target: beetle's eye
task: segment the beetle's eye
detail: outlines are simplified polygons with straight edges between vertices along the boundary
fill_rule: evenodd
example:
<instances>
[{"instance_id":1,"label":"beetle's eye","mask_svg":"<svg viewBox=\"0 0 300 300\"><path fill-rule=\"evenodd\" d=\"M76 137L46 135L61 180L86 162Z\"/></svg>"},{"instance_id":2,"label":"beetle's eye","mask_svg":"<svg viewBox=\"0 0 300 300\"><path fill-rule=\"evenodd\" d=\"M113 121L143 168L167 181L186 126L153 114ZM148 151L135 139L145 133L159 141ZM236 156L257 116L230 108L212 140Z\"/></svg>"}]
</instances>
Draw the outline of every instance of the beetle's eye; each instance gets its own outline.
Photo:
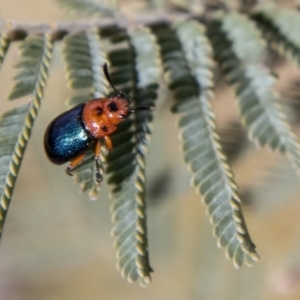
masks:
<instances>
[{"instance_id":1,"label":"beetle's eye","mask_svg":"<svg viewBox=\"0 0 300 300\"><path fill-rule=\"evenodd\" d=\"M113 113L113 112L117 112L119 109L118 108L118 104L117 106L116 102L112 102L108 104L107 107L109 110L109 111Z\"/></svg>"}]
</instances>

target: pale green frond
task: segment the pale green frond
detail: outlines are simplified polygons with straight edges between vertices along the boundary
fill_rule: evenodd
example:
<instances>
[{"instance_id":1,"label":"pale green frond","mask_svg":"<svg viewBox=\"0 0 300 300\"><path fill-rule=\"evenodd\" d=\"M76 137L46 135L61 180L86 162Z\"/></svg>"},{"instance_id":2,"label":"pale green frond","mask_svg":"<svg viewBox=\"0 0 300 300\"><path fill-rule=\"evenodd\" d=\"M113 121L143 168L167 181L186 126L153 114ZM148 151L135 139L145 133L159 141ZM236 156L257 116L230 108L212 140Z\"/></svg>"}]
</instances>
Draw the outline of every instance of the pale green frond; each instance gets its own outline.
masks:
<instances>
[{"instance_id":1,"label":"pale green frond","mask_svg":"<svg viewBox=\"0 0 300 300\"><path fill-rule=\"evenodd\" d=\"M104 97L107 93L107 84L103 74L103 66L106 61L102 44L99 37L98 30L95 28L84 32L82 32L66 36L63 41L63 56L65 64L66 76L69 88L78 91L77 94L67 99L66 103L68 107L71 107L87 101L91 99ZM83 163L73 171L75 182L79 184L81 192L88 191L91 199L95 199L97 197L100 187L96 179L95 174L96 172L95 163L91 152L85 158Z\"/></svg>"},{"instance_id":2,"label":"pale green frond","mask_svg":"<svg viewBox=\"0 0 300 300\"><path fill-rule=\"evenodd\" d=\"M262 31L265 37L268 41L269 45L282 54L290 57L293 59L300 65L300 38L299 34L300 22L300 14L295 10L282 8L277 6L273 3L269 2L269 3L257 6L255 13L252 16L252 18L257 24Z\"/></svg>"},{"instance_id":3,"label":"pale green frond","mask_svg":"<svg viewBox=\"0 0 300 300\"><path fill-rule=\"evenodd\" d=\"M249 138L259 146L269 146L272 150L276 150L287 155L298 173L300 169L300 146L295 136L287 122L279 103L279 97L275 91L275 79L263 63L263 59L266 51L264 42L261 37L259 32L253 23L243 16L235 13L225 14L221 21L215 21L210 27L210 36L214 46L215 54L216 58L220 65L230 84L234 85L238 99L239 108L243 124L248 130Z\"/></svg>"},{"instance_id":4,"label":"pale green frond","mask_svg":"<svg viewBox=\"0 0 300 300\"><path fill-rule=\"evenodd\" d=\"M175 27L179 40L184 51L185 56L193 75L202 91L200 96L204 99L209 100L212 98L213 82L213 70L214 64L212 60L212 52L211 47L206 37L204 27L194 21L183 21L175 25Z\"/></svg>"},{"instance_id":5,"label":"pale green frond","mask_svg":"<svg viewBox=\"0 0 300 300\"><path fill-rule=\"evenodd\" d=\"M10 43L9 39L7 35L3 33L0 33L0 68L2 64L7 51Z\"/></svg>"},{"instance_id":6,"label":"pale green frond","mask_svg":"<svg viewBox=\"0 0 300 300\"><path fill-rule=\"evenodd\" d=\"M103 15L108 16L113 16L115 13L115 9L111 6L102 3L101 0L55 0L59 5L67 11L74 14L74 13L78 15L99 16Z\"/></svg>"},{"instance_id":7,"label":"pale green frond","mask_svg":"<svg viewBox=\"0 0 300 300\"><path fill-rule=\"evenodd\" d=\"M160 71L160 67L157 62L158 58L158 49L156 49L156 44L153 36L148 29L144 28L136 28L130 32L131 43L135 51L136 59L135 63L135 67L137 72L137 87L145 91L150 85L157 84Z\"/></svg>"},{"instance_id":8,"label":"pale green frond","mask_svg":"<svg viewBox=\"0 0 300 300\"><path fill-rule=\"evenodd\" d=\"M149 111L139 111L131 115L131 119L121 123L116 134L113 137L114 149L107 159L108 165L106 171L112 174L108 181L113 184L112 197L114 202L111 208L114 226L112 232L115 239L115 244L117 251L117 266L123 277L127 278L131 282L140 278L141 285L146 285L150 283L151 279L150 273L152 270L149 263L146 218L145 185L146 181L145 172L145 158L151 130L152 113ZM119 68L119 74L124 68L128 78L127 82L134 81L134 97L133 102L135 107L144 106L153 106L157 96L157 85L159 74L159 69L157 53L155 42L151 33L145 28L137 28L130 31L129 36L130 41L135 58L134 64L135 68L133 78L131 78L126 66L122 65ZM114 83L115 81L116 71L112 76ZM111 63L116 66L116 61Z\"/></svg>"},{"instance_id":9,"label":"pale green frond","mask_svg":"<svg viewBox=\"0 0 300 300\"><path fill-rule=\"evenodd\" d=\"M212 97L213 81L213 75L212 50L206 37L204 28L199 24L193 21L187 21L176 24L174 30L167 27L155 29L158 41L161 46L161 53L168 84L174 94L175 104L172 111L180 114L179 125L181 129L181 139L183 143L184 159L193 174L192 183L196 188L197 192L201 194L203 202L207 205L207 212L214 227L214 234L218 240L218 245L226 248L226 256L233 260L235 266L239 267L244 263L251 264L259 258L249 234L242 213L237 187L220 145L218 133L216 127L214 114L211 108L210 101Z\"/></svg>"},{"instance_id":10,"label":"pale green frond","mask_svg":"<svg viewBox=\"0 0 300 300\"><path fill-rule=\"evenodd\" d=\"M17 177L27 144L30 137L32 128L38 112L44 92L48 75L52 53L53 44L51 36L47 34L43 36L43 35L30 36L23 42L21 46L23 50L22 53L30 52L32 46L38 43L39 55L36 59L38 59L38 63L35 76L34 87L30 92L31 94L31 102L22 106L5 113L0 118L0 133L1 137L0 142L0 160L1 164L0 173L0 232L2 233L6 215L14 189Z\"/></svg>"},{"instance_id":11,"label":"pale green frond","mask_svg":"<svg viewBox=\"0 0 300 300\"><path fill-rule=\"evenodd\" d=\"M103 66L106 61L106 55L105 57L103 46L100 40L97 27L96 29L91 30L86 33L90 54L91 60L91 64L92 62L91 68L93 75L93 85L91 91L92 96L95 98L99 98L104 97L107 93L107 83L103 74Z\"/></svg>"},{"instance_id":12,"label":"pale green frond","mask_svg":"<svg viewBox=\"0 0 300 300\"><path fill-rule=\"evenodd\" d=\"M39 76L44 76L38 72L40 72L41 57L43 56L45 49L45 42L43 36L29 36L20 46L20 53L23 58L22 61L14 67L20 70L14 78L15 82L8 96L10 100L31 94L35 90L35 86Z\"/></svg>"},{"instance_id":13,"label":"pale green frond","mask_svg":"<svg viewBox=\"0 0 300 300\"><path fill-rule=\"evenodd\" d=\"M96 28L88 31L69 35L66 36L63 41L63 56L65 64L66 76L69 87L75 90L80 89L89 88L89 91L85 93L88 97L99 98L104 97L107 92L107 84L103 74L103 66L106 61L102 44ZM84 95L82 95L83 99Z\"/></svg>"}]
</instances>

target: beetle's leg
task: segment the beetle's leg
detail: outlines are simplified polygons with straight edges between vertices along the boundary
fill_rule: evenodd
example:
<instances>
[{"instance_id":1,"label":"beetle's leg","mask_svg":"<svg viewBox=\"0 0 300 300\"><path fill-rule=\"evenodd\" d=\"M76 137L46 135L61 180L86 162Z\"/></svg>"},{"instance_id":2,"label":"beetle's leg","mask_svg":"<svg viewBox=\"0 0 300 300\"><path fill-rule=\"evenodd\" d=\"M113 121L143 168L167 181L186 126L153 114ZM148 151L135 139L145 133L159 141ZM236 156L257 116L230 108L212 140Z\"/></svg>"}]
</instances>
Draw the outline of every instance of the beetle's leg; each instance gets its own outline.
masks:
<instances>
[{"instance_id":1,"label":"beetle's leg","mask_svg":"<svg viewBox=\"0 0 300 300\"><path fill-rule=\"evenodd\" d=\"M81 163L85 155L85 153L83 153L78 156L72 161L71 162L67 168L66 170L66 174L72 176L73 176L72 171L75 167Z\"/></svg>"},{"instance_id":2,"label":"beetle's leg","mask_svg":"<svg viewBox=\"0 0 300 300\"><path fill-rule=\"evenodd\" d=\"M103 179L100 168L101 167L99 161L99 159L101 151L101 145L100 140L98 140L95 146L95 151L94 149L95 154L94 158L96 167L96 179L97 183L100 183Z\"/></svg>"},{"instance_id":3,"label":"beetle's leg","mask_svg":"<svg viewBox=\"0 0 300 300\"><path fill-rule=\"evenodd\" d=\"M108 150L111 151L113 148L112 142L110 137L106 136L104 136L104 138L105 144Z\"/></svg>"}]
</instances>

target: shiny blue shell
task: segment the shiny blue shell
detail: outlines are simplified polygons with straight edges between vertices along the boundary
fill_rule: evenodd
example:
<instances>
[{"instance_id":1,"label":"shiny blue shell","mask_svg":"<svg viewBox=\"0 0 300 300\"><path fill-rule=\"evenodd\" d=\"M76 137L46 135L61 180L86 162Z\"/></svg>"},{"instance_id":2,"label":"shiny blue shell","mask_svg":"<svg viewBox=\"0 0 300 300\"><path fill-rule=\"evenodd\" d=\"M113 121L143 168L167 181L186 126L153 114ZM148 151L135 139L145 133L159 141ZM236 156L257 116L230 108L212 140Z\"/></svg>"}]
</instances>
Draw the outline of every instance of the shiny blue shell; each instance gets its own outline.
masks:
<instances>
[{"instance_id":1,"label":"shiny blue shell","mask_svg":"<svg viewBox=\"0 0 300 300\"><path fill-rule=\"evenodd\" d=\"M55 164L62 164L72 160L87 150L93 140L92 136L87 132L83 123L82 118L82 111L84 107L85 103L78 105L71 109L63 113L54 119L49 125L46 130L44 137L44 145L45 151L50 161Z\"/></svg>"}]
</instances>

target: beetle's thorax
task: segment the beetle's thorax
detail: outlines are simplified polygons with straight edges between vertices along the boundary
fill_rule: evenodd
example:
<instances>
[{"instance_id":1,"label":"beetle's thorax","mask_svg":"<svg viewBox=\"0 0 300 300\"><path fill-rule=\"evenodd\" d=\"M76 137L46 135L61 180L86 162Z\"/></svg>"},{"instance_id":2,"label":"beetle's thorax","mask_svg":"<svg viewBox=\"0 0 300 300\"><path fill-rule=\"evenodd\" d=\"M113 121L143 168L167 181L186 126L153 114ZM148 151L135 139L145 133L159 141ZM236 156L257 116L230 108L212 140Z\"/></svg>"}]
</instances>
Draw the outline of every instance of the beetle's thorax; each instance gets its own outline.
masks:
<instances>
[{"instance_id":1,"label":"beetle's thorax","mask_svg":"<svg viewBox=\"0 0 300 300\"><path fill-rule=\"evenodd\" d=\"M111 134L117 129L116 125L126 118L129 111L128 101L124 99L120 99L119 97L114 97L110 98L101 98L90 101L86 103L83 109L82 115L82 119L86 129L89 132L96 138L100 138Z\"/></svg>"}]
</instances>

